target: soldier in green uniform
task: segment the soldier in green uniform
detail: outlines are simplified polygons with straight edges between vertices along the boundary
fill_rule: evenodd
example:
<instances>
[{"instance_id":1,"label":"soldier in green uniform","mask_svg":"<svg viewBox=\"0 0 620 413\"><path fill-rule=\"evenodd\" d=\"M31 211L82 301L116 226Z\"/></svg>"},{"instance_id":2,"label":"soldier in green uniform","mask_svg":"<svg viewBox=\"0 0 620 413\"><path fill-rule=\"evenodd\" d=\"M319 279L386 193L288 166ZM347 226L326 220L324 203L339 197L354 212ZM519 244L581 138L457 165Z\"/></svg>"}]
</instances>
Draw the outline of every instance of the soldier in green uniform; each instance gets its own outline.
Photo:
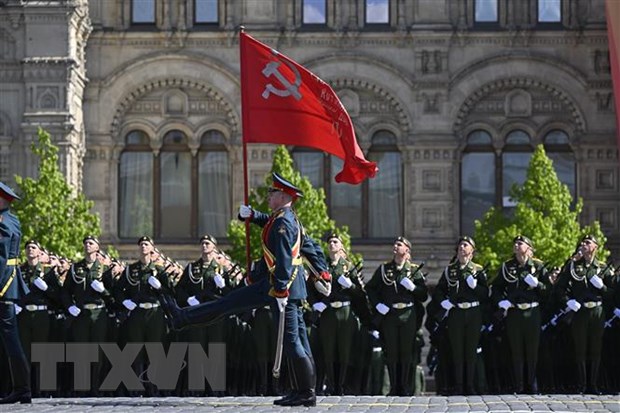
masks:
<instances>
[{"instance_id":1,"label":"soldier in green uniform","mask_svg":"<svg viewBox=\"0 0 620 413\"><path fill-rule=\"evenodd\" d=\"M47 311L52 309L49 303L49 297L52 292L48 284L48 278L45 274L46 270L39 260L42 248L36 240L29 240L25 246L27 262L21 266L22 277L30 289L30 293L21 299L16 306L20 337L27 359L31 361L31 347L33 343L44 343L49 341L50 327L50 315ZM40 389L38 384L39 382L38 365L31 365L32 391L34 397L38 397Z\"/></svg>"},{"instance_id":2,"label":"soldier in green uniform","mask_svg":"<svg viewBox=\"0 0 620 413\"><path fill-rule=\"evenodd\" d=\"M526 392L533 394L538 392L536 381L536 375L539 349L541 325L541 307L547 300L547 291L551 289L544 264L533 256L533 243L528 237L520 235L513 239L513 257L503 263L492 285L492 300L506 315L506 331L510 348L512 364L513 390L516 394ZM526 380L524 384L524 368L526 372Z\"/></svg>"},{"instance_id":3,"label":"soldier in green uniform","mask_svg":"<svg viewBox=\"0 0 620 413\"><path fill-rule=\"evenodd\" d=\"M565 303L567 308L574 312L570 328L573 340L577 367L577 373L578 391L596 394L598 390L598 381L603 332L605 320L603 305L611 305L613 292L611 287L612 271L596 259L596 255L599 244L597 239L591 235L587 235L582 238L580 248L575 259L570 261L563 269L556 286L556 290L561 303Z\"/></svg>"},{"instance_id":4,"label":"soldier in green uniform","mask_svg":"<svg viewBox=\"0 0 620 413\"><path fill-rule=\"evenodd\" d=\"M156 265L157 254L153 254L155 247L152 239L146 235L138 239L139 252L140 256L138 261L126 266L124 274L118 279L114 293L116 302L120 303L129 314L125 323L127 343L161 342L164 338L165 326L164 315L157 298L157 290L161 289L162 285L168 285L167 278L163 267ZM148 369L147 358L143 351L136 359L135 368L136 372L143 380L147 381L146 389L146 395L155 395L157 391L152 382L147 382L159 373L152 368Z\"/></svg>"},{"instance_id":5,"label":"soldier in green uniform","mask_svg":"<svg viewBox=\"0 0 620 413\"><path fill-rule=\"evenodd\" d=\"M424 276L417 265L409 261L411 252L411 242L402 236L395 240L393 247L393 259L381 265L366 286L366 290L371 303L381 317L381 327L380 331L385 343L385 349L391 388L390 395L399 395L406 396L412 394L412 368L415 359L413 351L417 327L416 311L414 305L414 301L424 302L427 298L427 289Z\"/></svg>"},{"instance_id":6,"label":"soldier in green uniform","mask_svg":"<svg viewBox=\"0 0 620 413\"><path fill-rule=\"evenodd\" d=\"M313 302L313 309L320 314L320 321L318 327L318 334L327 382L327 394L334 395L344 395L344 385L347 377L353 337L356 326L356 322L351 306L351 291L358 288L357 272L354 266L350 261L338 234L334 233L329 236L328 243L329 263L329 271L332 277L338 283L332 283L333 287L330 296L317 295L318 299Z\"/></svg>"},{"instance_id":7,"label":"soldier in green uniform","mask_svg":"<svg viewBox=\"0 0 620 413\"><path fill-rule=\"evenodd\" d=\"M102 277L107 268L99 259L100 241L94 236L88 236L83 239L85 258L71 266L69 273L64 283L62 291L62 301L72 320L71 335L73 341L83 343L89 342L94 343L100 343L105 340L107 327L107 314L105 303L106 297L110 296L110 291L105 288ZM91 384L90 391L91 395L97 395L100 381L100 363L93 363L91 370ZM79 391L88 389L75 389Z\"/></svg>"},{"instance_id":8,"label":"soldier in green uniform","mask_svg":"<svg viewBox=\"0 0 620 413\"><path fill-rule=\"evenodd\" d=\"M476 394L476 390L474 385L477 348L479 344L482 321L481 307L487 299L488 294L487 279L482 267L473 261L473 256L475 249L475 241L466 235L458 239L456 256L444 270L438 282L433 298L446 312L447 318L447 335L450 345L450 349L454 382L451 390L451 394Z\"/></svg>"}]
</instances>

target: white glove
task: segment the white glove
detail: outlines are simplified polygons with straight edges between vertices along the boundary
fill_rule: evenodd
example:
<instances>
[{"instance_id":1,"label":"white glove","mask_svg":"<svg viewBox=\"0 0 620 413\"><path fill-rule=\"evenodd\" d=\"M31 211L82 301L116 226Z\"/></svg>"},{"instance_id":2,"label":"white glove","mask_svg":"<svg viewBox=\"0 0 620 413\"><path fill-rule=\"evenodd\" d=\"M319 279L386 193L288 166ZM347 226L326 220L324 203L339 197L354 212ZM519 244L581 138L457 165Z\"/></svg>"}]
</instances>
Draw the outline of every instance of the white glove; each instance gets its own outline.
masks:
<instances>
[{"instance_id":1,"label":"white glove","mask_svg":"<svg viewBox=\"0 0 620 413\"><path fill-rule=\"evenodd\" d=\"M384 304L382 303L378 303L375 308L379 313L383 315L387 314L390 310L390 308Z\"/></svg>"},{"instance_id":2,"label":"white glove","mask_svg":"<svg viewBox=\"0 0 620 413\"><path fill-rule=\"evenodd\" d=\"M408 277L404 277L400 282L400 286L401 285L405 288L410 291L413 291L415 288L415 286L413 282Z\"/></svg>"},{"instance_id":3,"label":"white glove","mask_svg":"<svg viewBox=\"0 0 620 413\"><path fill-rule=\"evenodd\" d=\"M469 275L466 280L466 281L468 285L471 289L475 289L477 285L477 279L475 278L471 275Z\"/></svg>"},{"instance_id":4,"label":"white glove","mask_svg":"<svg viewBox=\"0 0 620 413\"><path fill-rule=\"evenodd\" d=\"M451 310L454 306L449 299L444 299L440 304L442 308L443 308L447 311Z\"/></svg>"},{"instance_id":5,"label":"white glove","mask_svg":"<svg viewBox=\"0 0 620 413\"><path fill-rule=\"evenodd\" d=\"M252 213L252 209L251 206L247 205L241 204L239 208L239 216L244 219L251 217Z\"/></svg>"},{"instance_id":6,"label":"white glove","mask_svg":"<svg viewBox=\"0 0 620 413\"><path fill-rule=\"evenodd\" d=\"M534 288L538 286L539 282L539 280L535 277L534 277L530 274L528 274L524 279L524 280L530 287Z\"/></svg>"},{"instance_id":7,"label":"white glove","mask_svg":"<svg viewBox=\"0 0 620 413\"><path fill-rule=\"evenodd\" d=\"M126 299L122 302L123 306L124 306L130 311L134 310L137 306L137 304L133 301L129 299Z\"/></svg>"},{"instance_id":8,"label":"white glove","mask_svg":"<svg viewBox=\"0 0 620 413\"><path fill-rule=\"evenodd\" d=\"M216 274L213 279L215 283L218 288L224 288L225 286L225 281L223 277L219 274Z\"/></svg>"},{"instance_id":9,"label":"white glove","mask_svg":"<svg viewBox=\"0 0 620 413\"><path fill-rule=\"evenodd\" d=\"M90 285L93 290L97 292L102 293L105 289L105 288L102 282L98 280L93 280Z\"/></svg>"},{"instance_id":10,"label":"white glove","mask_svg":"<svg viewBox=\"0 0 620 413\"><path fill-rule=\"evenodd\" d=\"M505 311L506 311L511 307L514 305L508 300L502 300L498 303L498 307L499 307Z\"/></svg>"},{"instance_id":11,"label":"white glove","mask_svg":"<svg viewBox=\"0 0 620 413\"><path fill-rule=\"evenodd\" d=\"M346 277L343 275L342 275L338 278L338 282L342 287L346 289L350 288L353 284L350 278Z\"/></svg>"},{"instance_id":12,"label":"white glove","mask_svg":"<svg viewBox=\"0 0 620 413\"><path fill-rule=\"evenodd\" d=\"M589 280L590 282L595 288L600 289L603 287L603 282L601 278L597 275L593 275Z\"/></svg>"},{"instance_id":13,"label":"white glove","mask_svg":"<svg viewBox=\"0 0 620 413\"><path fill-rule=\"evenodd\" d=\"M315 302L317 303L313 304L313 309L318 312L321 313L327 308L327 305L322 302Z\"/></svg>"},{"instance_id":14,"label":"white glove","mask_svg":"<svg viewBox=\"0 0 620 413\"><path fill-rule=\"evenodd\" d=\"M371 330L373 331L370 331L370 333L375 339L379 339L380 338L380 334L379 331L375 330Z\"/></svg>"},{"instance_id":15,"label":"white glove","mask_svg":"<svg viewBox=\"0 0 620 413\"><path fill-rule=\"evenodd\" d=\"M280 313L285 311L285 308L288 302L288 297L284 297L280 298L276 297L277 302Z\"/></svg>"},{"instance_id":16,"label":"white glove","mask_svg":"<svg viewBox=\"0 0 620 413\"><path fill-rule=\"evenodd\" d=\"M616 317L620 318L620 308L615 308L613 312Z\"/></svg>"},{"instance_id":17,"label":"white glove","mask_svg":"<svg viewBox=\"0 0 620 413\"><path fill-rule=\"evenodd\" d=\"M200 304L199 300L197 300L195 296L192 296L187 299L187 301L188 305L193 306L199 305Z\"/></svg>"},{"instance_id":18,"label":"white glove","mask_svg":"<svg viewBox=\"0 0 620 413\"><path fill-rule=\"evenodd\" d=\"M68 308L68 312L74 317L77 317L81 312L81 311L77 306L73 305Z\"/></svg>"},{"instance_id":19,"label":"white glove","mask_svg":"<svg viewBox=\"0 0 620 413\"><path fill-rule=\"evenodd\" d=\"M17 315L22 311L22 307L15 303L14 302L14 306L15 314Z\"/></svg>"},{"instance_id":20,"label":"white glove","mask_svg":"<svg viewBox=\"0 0 620 413\"><path fill-rule=\"evenodd\" d=\"M568 299L567 306L568 308L573 311L576 312L581 308L581 304L575 300L573 299L569 300Z\"/></svg>"},{"instance_id":21,"label":"white glove","mask_svg":"<svg viewBox=\"0 0 620 413\"><path fill-rule=\"evenodd\" d=\"M154 276L150 275L147 281L150 286L154 289L157 290L161 289L162 286L160 281Z\"/></svg>"},{"instance_id":22,"label":"white glove","mask_svg":"<svg viewBox=\"0 0 620 413\"><path fill-rule=\"evenodd\" d=\"M38 289L42 291L46 291L48 289L48 285L47 284L42 278L39 277L35 278L35 279L33 283Z\"/></svg>"},{"instance_id":23,"label":"white glove","mask_svg":"<svg viewBox=\"0 0 620 413\"><path fill-rule=\"evenodd\" d=\"M327 297L331 294L331 282L317 281L314 284L315 287L317 291Z\"/></svg>"}]
</instances>

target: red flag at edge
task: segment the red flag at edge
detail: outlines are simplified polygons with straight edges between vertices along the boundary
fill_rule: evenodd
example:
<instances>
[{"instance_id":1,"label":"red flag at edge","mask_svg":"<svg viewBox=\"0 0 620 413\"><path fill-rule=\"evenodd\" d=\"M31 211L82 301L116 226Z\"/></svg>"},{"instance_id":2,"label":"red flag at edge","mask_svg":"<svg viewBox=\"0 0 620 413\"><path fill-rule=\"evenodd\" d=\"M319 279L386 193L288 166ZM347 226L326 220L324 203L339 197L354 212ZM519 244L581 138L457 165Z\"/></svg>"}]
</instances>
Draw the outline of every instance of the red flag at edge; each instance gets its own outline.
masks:
<instances>
[{"instance_id":1,"label":"red flag at edge","mask_svg":"<svg viewBox=\"0 0 620 413\"><path fill-rule=\"evenodd\" d=\"M242 32L240 37L241 77L242 86L243 138L245 143L270 143L311 147L331 154L344 160L343 170L336 175L336 182L358 184L365 179L374 177L378 169L375 162L367 161L356 140L352 122L347 112L337 95L329 85L302 66L273 49Z\"/></svg>"}]
</instances>

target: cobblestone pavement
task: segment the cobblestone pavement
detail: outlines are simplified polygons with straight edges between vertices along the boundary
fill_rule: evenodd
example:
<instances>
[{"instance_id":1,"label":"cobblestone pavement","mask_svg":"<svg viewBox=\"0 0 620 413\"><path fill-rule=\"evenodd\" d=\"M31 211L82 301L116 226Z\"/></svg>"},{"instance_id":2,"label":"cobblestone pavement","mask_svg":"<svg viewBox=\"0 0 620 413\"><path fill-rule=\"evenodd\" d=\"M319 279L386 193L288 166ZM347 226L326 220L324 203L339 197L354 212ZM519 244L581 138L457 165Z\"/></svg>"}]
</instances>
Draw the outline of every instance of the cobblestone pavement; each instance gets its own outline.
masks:
<instances>
[{"instance_id":1,"label":"cobblestone pavement","mask_svg":"<svg viewBox=\"0 0 620 413\"><path fill-rule=\"evenodd\" d=\"M158 412L238 412L297 411L301 410L335 412L413 412L420 413L493 412L587 412L598 413L609 412L620 413L620 395L593 396L587 395L540 395L536 396L514 395L491 395L487 396L457 396L385 397L371 396L319 397L317 406L313 408L278 408L272 405L273 398L269 397L182 398L171 397L165 398L101 398L35 399L32 405L10 405L0 406L0 412L110 412L145 412L154 410Z\"/></svg>"}]
</instances>

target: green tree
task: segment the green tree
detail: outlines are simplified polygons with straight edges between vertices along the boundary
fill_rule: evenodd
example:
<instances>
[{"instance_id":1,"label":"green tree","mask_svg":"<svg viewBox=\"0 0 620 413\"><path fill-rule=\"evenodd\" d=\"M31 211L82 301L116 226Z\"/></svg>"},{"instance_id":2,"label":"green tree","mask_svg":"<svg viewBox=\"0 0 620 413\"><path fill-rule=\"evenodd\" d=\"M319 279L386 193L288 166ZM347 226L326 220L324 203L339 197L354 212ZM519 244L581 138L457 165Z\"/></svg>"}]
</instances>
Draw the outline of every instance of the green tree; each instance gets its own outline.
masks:
<instances>
[{"instance_id":1,"label":"green tree","mask_svg":"<svg viewBox=\"0 0 620 413\"><path fill-rule=\"evenodd\" d=\"M492 207L485 215L482 221L475 221L475 238L477 245L477 261L484 263L490 263L491 274L495 274L501 263L512 255L512 239L520 234L532 239L535 246L535 256L552 266L561 266L568 257L572 255L580 239L587 234L595 235L600 243L598 258L604 261L610 253L604 247L606 239L597 220L591 225L581 227L578 219L583 207L583 202L580 197L573 205L573 198L567 186L559 180L553 166L552 160L547 157L543 146L539 145L534 152L528 167L526 179L522 186L514 185L510 192L510 196L517 204L512 215L507 215L500 209Z\"/></svg>"},{"instance_id":2,"label":"green tree","mask_svg":"<svg viewBox=\"0 0 620 413\"><path fill-rule=\"evenodd\" d=\"M325 237L329 232L335 232L340 235L346 249L350 251L350 237L346 226L337 227L334 220L330 219L327 212L327 206L325 200L325 191L321 188L315 189L307 177L302 176L299 171L294 169L292 158L285 146L278 146L274 153L272 168L271 172L276 172L302 190L304 196L295 202L294 208L307 234L320 243L324 251L327 251ZM235 219L229 225L228 234L232 247L229 253L236 262L244 263L246 259L245 234L245 224ZM265 185L252 189L249 195L249 203L253 208L265 212L269 211L267 203L267 194L272 182L271 173L265 177ZM250 225L251 260L255 260L262 256L261 241L260 237L262 229L256 225ZM354 254L353 261L357 261L361 258Z\"/></svg>"},{"instance_id":3,"label":"green tree","mask_svg":"<svg viewBox=\"0 0 620 413\"><path fill-rule=\"evenodd\" d=\"M59 168L58 161L58 147L52 144L49 133L39 127L38 134L38 141L33 143L31 147L32 152L39 158L38 179L15 176L21 200L14 202L14 210L22 224L22 242L34 239L47 249L63 256L74 258L80 257L83 253L81 240L88 235L100 236L100 225L99 216L90 212L94 202L86 198L83 193L74 194Z\"/></svg>"}]
</instances>

